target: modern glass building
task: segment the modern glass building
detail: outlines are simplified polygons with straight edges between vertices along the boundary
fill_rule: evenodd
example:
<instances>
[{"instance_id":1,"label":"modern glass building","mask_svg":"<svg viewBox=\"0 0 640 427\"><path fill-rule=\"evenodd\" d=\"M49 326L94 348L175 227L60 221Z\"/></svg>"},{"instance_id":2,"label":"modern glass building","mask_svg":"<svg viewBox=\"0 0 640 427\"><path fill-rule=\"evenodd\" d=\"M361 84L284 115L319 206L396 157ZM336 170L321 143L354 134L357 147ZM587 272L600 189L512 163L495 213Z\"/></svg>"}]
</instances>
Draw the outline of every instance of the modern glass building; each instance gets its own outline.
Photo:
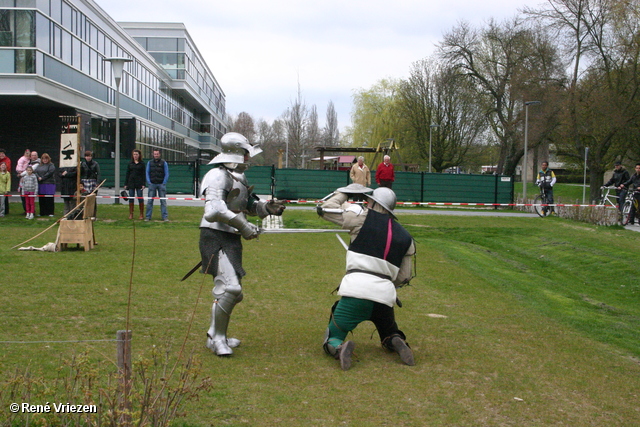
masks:
<instances>
[{"instance_id":1,"label":"modern glass building","mask_svg":"<svg viewBox=\"0 0 640 427\"><path fill-rule=\"evenodd\" d=\"M115 102L116 88L110 63L104 58L123 57L133 60L126 64L120 86L121 158L128 159L134 147L142 150L144 159L149 159L153 148L160 148L164 159L170 161L193 161L203 156L208 158L221 150L219 140L225 132L225 95L182 23L117 23L92 0L0 0L0 148L4 148L14 164L26 148L49 153L56 164L58 160L61 120L60 116L81 115L83 149L92 149L97 160L113 158L115 151Z\"/></svg>"}]
</instances>

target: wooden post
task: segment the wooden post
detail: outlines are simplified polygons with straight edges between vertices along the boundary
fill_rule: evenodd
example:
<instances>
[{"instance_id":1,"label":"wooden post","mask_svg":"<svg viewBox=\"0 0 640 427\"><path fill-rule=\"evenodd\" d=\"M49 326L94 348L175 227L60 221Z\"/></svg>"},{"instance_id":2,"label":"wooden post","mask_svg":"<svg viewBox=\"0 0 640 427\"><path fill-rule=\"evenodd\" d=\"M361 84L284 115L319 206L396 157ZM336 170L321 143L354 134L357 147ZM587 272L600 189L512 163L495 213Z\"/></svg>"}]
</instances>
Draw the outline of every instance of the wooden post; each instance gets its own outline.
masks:
<instances>
[{"instance_id":1,"label":"wooden post","mask_svg":"<svg viewBox=\"0 0 640 427\"><path fill-rule=\"evenodd\" d=\"M120 398L120 408L123 413L122 414L119 421L119 425L123 426L127 426L131 425L131 406L129 398L131 386L131 341L132 331L118 330L117 333L117 362L120 379L122 386L122 394Z\"/></svg>"}]
</instances>

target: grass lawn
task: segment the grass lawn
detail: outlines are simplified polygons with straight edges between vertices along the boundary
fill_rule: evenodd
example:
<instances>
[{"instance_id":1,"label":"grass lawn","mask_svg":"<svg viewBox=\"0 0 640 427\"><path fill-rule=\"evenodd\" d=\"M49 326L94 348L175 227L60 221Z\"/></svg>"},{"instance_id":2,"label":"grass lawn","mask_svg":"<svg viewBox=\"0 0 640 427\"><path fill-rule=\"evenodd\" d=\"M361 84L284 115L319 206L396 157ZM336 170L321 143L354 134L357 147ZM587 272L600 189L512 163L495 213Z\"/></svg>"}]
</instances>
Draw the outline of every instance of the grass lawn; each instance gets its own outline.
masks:
<instances>
[{"instance_id":1,"label":"grass lawn","mask_svg":"<svg viewBox=\"0 0 640 427\"><path fill-rule=\"evenodd\" d=\"M344 272L344 250L333 234L271 234L244 243L244 300L234 311L229 334L244 340L232 358L219 358L204 347L211 306L212 279L197 273L182 283L180 279L198 260L198 225L201 207L169 207L171 223L128 221L126 206L100 205L95 226L98 245L93 251L72 250L49 253L9 249L54 223L50 218L30 221L18 216L19 204L12 204L12 214L0 221L3 242L0 253L3 276L0 339L0 377L6 380L27 369L46 386L67 372L65 361L82 354L100 372L115 370L115 331L125 328L129 297L135 368L162 349L170 361L175 360L184 341L186 353L195 355L199 377L211 379L211 387L180 407L185 416L174 420L173 426L550 426L625 426L640 425L640 288L637 255L640 234L617 227L597 227L560 218L477 217L422 215L399 209L399 219L417 240L417 277L398 293L405 307L396 309L397 320L414 351L417 366L409 367L381 348L372 324L362 324L354 333L356 359L350 371L342 372L337 362L324 354L321 345L336 287ZM285 227L334 228L309 211L285 211ZM55 387L44 387L29 403L67 402ZM0 420L8 417L9 394L0 390ZM55 228L26 245L40 246L55 240ZM15 425L23 425L24 418L14 418Z\"/></svg>"}]
</instances>

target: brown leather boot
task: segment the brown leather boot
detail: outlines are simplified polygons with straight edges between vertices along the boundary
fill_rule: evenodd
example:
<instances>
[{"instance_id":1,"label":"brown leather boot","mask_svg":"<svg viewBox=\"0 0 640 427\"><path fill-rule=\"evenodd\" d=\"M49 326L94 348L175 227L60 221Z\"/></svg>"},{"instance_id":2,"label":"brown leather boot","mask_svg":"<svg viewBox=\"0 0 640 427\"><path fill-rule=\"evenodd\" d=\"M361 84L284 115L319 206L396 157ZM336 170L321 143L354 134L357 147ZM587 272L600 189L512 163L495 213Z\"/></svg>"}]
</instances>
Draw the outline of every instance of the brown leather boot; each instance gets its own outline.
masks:
<instances>
[{"instance_id":1,"label":"brown leather boot","mask_svg":"<svg viewBox=\"0 0 640 427\"><path fill-rule=\"evenodd\" d=\"M145 202L141 201L139 203L139 218L140 220L144 219L144 203Z\"/></svg>"},{"instance_id":2,"label":"brown leather boot","mask_svg":"<svg viewBox=\"0 0 640 427\"><path fill-rule=\"evenodd\" d=\"M134 205L132 201L130 204L129 202L129 219L131 220L133 219Z\"/></svg>"}]
</instances>

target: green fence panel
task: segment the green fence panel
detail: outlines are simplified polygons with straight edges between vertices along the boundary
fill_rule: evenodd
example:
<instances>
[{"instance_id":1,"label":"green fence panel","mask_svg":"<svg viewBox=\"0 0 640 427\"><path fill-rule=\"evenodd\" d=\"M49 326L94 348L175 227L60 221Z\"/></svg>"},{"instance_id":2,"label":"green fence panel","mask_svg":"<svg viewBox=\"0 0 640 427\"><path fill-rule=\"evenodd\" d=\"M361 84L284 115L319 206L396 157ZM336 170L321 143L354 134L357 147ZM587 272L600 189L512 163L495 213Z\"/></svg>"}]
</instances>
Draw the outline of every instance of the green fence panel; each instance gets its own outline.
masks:
<instances>
[{"instance_id":1,"label":"green fence panel","mask_svg":"<svg viewBox=\"0 0 640 427\"><path fill-rule=\"evenodd\" d=\"M392 185L392 188L396 194L397 200L405 202L418 202L420 201L422 173L402 172L395 172L395 180ZM378 186L373 178L372 183L372 187L377 188Z\"/></svg>"},{"instance_id":2,"label":"green fence panel","mask_svg":"<svg viewBox=\"0 0 640 427\"><path fill-rule=\"evenodd\" d=\"M509 177L494 175L447 174L424 173L424 180L422 198L422 202L469 203L510 203L512 199L513 189L513 180Z\"/></svg>"},{"instance_id":3,"label":"green fence panel","mask_svg":"<svg viewBox=\"0 0 640 427\"><path fill-rule=\"evenodd\" d=\"M106 180L102 187L103 188L113 188L115 185L115 163L114 159L108 158L95 158L94 160L99 164L100 168L100 180ZM124 185L128 163L131 161L128 159L121 159L120 164L120 186L123 187Z\"/></svg>"},{"instance_id":4,"label":"green fence panel","mask_svg":"<svg viewBox=\"0 0 640 427\"><path fill-rule=\"evenodd\" d=\"M169 170L169 179L167 183L167 193L172 194L195 194L195 162L168 162Z\"/></svg>"},{"instance_id":5,"label":"green fence panel","mask_svg":"<svg viewBox=\"0 0 640 427\"><path fill-rule=\"evenodd\" d=\"M276 169L276 197L279 199L321 199L333 191L337 188L350 184L349 171L321 170Z\"/></svg>"},{"instance_id":6,"label":"green fence panel","mask_svg":"<svg viewBox=\"0 0 640 427\"><path fill-rule=\"evenodd\" d=\"M509 204L513 199L513 179L507 176L462 174L416 173L398 171L393 187L399 202L412 202ZM320 170L276 169L272 166L252 166L245 173L249 184L254 186L254 193L264 196L272 195L272 185L275 184L275 197L282 199L321 199L336 189L350 184L349 171ZM195 194L196 186L213 166L206 165L197 166L192 162L169 162L170 177L167 187L168 193ZM113 187L114 159L95 159L100 163L102 179L106 179L104 187ZM123 159L120 164L120 182L123 187L129 159ZM372 174L372 188L376 188L374 172Z\"/></svg>"},{"instance_id":7,"label":"green fence panel","mask_svg":"<svg viewBox=\"0 0 640 427\"><path fill-rule=\"evenodd\" d=\"M250 167L245 173L249 184L254 186L254 193L263 196L271 195L272 191L272 178L274 171L273 166L258 166L254 167Z\"/></svg>"},{"instance_id":8,"label":"green fence panel","mask_svg":"<svg viewBox=\"0 0 640 427\"><path fill-rule=\"evenodd\" d=\"M192 162L168 162L169 166L169 179L167 185L167 192L171 194L177 194L181 193L188 194L194 194L195 188L194 178L195 174L194 168L195 164ZM103 158L101 159L94 159L99 163L101 172L101 179L106 180L102 187L107 188L113 188L115 185L115 159ZM120 164L120 188L124 187L127 170L130 159L121 159Z\"/></svg>"}]
</instances>

